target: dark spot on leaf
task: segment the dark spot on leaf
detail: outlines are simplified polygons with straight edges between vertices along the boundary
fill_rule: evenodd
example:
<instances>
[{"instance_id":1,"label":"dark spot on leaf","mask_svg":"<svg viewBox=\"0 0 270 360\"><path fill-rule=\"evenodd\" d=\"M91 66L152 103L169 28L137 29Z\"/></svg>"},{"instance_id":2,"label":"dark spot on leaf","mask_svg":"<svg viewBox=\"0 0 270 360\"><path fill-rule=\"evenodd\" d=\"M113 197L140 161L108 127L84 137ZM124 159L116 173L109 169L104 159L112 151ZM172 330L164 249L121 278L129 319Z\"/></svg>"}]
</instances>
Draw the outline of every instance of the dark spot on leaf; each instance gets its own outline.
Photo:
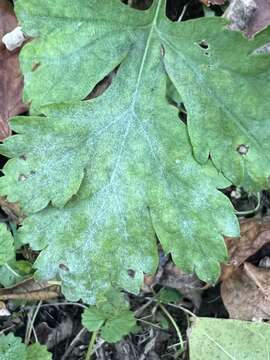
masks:
<instances>
[{"instance_id":1,"label":"dark spot on leaf","mask_svg":"<svg viewBox=\"0 0 270 360\"><path fill-rule=\"evenodd\" d=\"M24 154L19 157L22 161L23 160L26 161L27 159L26 155Z\"/></svg>"},{"instance_id":2,"label":"dark spot on leaf","mask_svg":"<svg viewBox=\"0 0 270 360\"><path fill-rule=\"evenodd\" d=\"M20 174L18 178L19 181L25 181L27 178L28 177L23 174Z\"/></svg>"},{"instance_id":3,"label":"dark spot on leaf","mask_svg":"<svg viewBox=\"0 0 270 360\"><path fill-rule=\"evenodd\" d=\"M135 271L131 269L130 269L127 271L129 276L130 277L133 279L135 276Z\"/></svg>"},{"instance_id":4,"label":"dark spot on leaf","mask_svg":"<svg viewBox=\"0 0 270 360\"><path fill-rule=\"evenodd\" d=\"M40 62L36 62L38 63L33 63L31 68L31 72L32 70L33 72L38 69L41 64Z\"/></svg>"},{"instance_id":5,"label":"dark spot on leaf","mask_svg":"<svg viewBox=\"0 0 270 360\"><path fill-rule=\"evenodd\" d=\"M64 271L69 272L69 269L65 264L61 263L60 262L59 267L60 269Z\"/></svg>"},{"instance_id":6,"label":"dark spot on leaf","mask_svg":"<svg viewBox=\"0 0 270 360\"><path fill-rule=\"evenodd\" d=\"M248 152L249 148L250 147L244 144L242 144L238 146L237 149L238 153L241 155L246 155Z\"/></svg>"},{"instance_id":7,"label":"dark spot on leaf","mask_svg":"<svg viewBox=\"0 0 270 360\"><path fill-rule=\"evenodd\" d=\"M32 175L36 174L36 172L32 170L30 173Z\"/></svg>"},{"instance_id":8,"label":"dark spot on leaf","mask_svg":"<svg viewBox=\"0 0 270 360\"><path fill-rule=\"evenodd\" d=\"M207 41L206 40L202 40L201 43L200 41L198 45L203 49L208 49L209 47L209 45Z\"/></svg>"}]
</instances>

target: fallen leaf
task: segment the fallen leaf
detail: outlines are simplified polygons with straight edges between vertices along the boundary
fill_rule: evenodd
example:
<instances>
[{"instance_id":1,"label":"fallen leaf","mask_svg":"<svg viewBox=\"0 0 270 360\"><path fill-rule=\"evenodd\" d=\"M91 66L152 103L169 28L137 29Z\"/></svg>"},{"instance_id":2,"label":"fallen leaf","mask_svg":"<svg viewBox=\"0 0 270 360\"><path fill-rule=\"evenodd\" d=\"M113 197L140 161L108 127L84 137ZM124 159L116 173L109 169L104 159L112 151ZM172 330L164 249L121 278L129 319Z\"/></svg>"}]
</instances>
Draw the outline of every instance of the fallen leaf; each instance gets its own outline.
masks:
<instances>
[{"instance_id":1,"label":"fallen leaf","mask_svg":"<svg viewBox=\"0 0 270 360\"><path fill-rule=\"evenodd\" d=\"M244 261L254 254L267 243L270 242L270 217L266 217L262 219L247 219L240 221L240 229L241 233L239 238L232 238L226 237L225 240L228 250L229 256L229 260L228 264L223 265L222 270L222 274L220 280L223 281L229 277L230 277L233 272L238 269L239 266L244 263Z\"/></svg>"},{"instance_id":2,"label":"fallen leaf","mask_svg":"<svg viewBox=\"0 0 270 360\"><path fill-rule=\"evenodd\" d=\"M18 55L19 53L19 49L12 51L7 50L1 40L0 45L0 142L11 134L11 132L8 123L9 118L26 111L27 107L23 104L22 99L23 79L20 71ZM17 21L11 3L7 0L0 0L0 39L2 39L5 34L8 33L17 27Z\"/></svg>"},{"instance_id":3,"label":"fallen leaf","mask_svg":"<svg viewBox=\"0 0 270 360\"><path fill-rule=\"evenodd\" d=\"M225 306L231 318L236 319L248 320L261 319L270 319L270 269L259 268L249 263L245 263L242 269L237 270L232 276L221 284L221 295Z\"/></svg>"},{"instance_id":4,"label":"fallen leaf","mask_svg":"<svg viewBox=\"0 0 270 360\"><path fill-rule=\"evenodd\" d=\"M63 319L61 317L61 322L57 323L56 327L50 327L46 322L42 322L37 325L35 331L36 329L37 336L41 345L46 345L47 349L51 349L58 345L61 342L71 337L72 336L73 326L73 322L71 318L67 315L62 315Z\"/></svg>"},{"instance_id":5,"label":"fallen leaf","mask_svg":"<svg viewBox=\"0 0 270 360\"><path fill-rule=\"evenodd\" d=\"M265 245L270 243L270 218L266 217L262 219L244 219L240 223L241 234L239 238L225 238L229 254L229 263L223 266L221 278L221 296L231 318L246 320L250 320L254 318L259 319L270 319L270 279L269 258L262 250L266 249ZM246 261L252 259L256 258L257 267Z\"/></svg>"},{"instance_id":6,"label":"fallen leaf","mask_svg":"<svg viewBox=\"0 0 270 360\"><path fill-rule=\"evenodd\" d=\"M197 276L193 273L186 273L177 267L170 261L166 262L168 263L163 264L161 263L157 272L155 276L145 276L144 281L145 289L146 291L156 285L162 286L166 288L170 288L178 290L181 294L184 297L192 302L196 308L199 308L201 301L201 296L203 289L203 282L199 280Z\"/></svg>"},{"instance_id":7,"label":"fallen leaf","mask_svg":"<svg viewBox=\"0 0 270 360\"><path fill-rule=\"evenodd\" d=\"M34 301L47 300L57 298L60 294L60 287L58 283L48 282L36 282L33 278L29 278L29 279L22 281L11 287L0 289L0 300L21 300Z\"/></svg>"},{"instance_id":8,"label":"fallen leaf","mask_svg":"<svg viewBox=\"0 0 270 360\"><path fill-rule=\"evenodd\" d=\"M225 17L230 20L231 23L230 28L233 30L239 30L244 32L246 36L251 37L266 28L270 23L270 0L233 0L229 6L225 13Z\"/></svg>"},{"instance_id":9,"label":"fallen leaf","mask_svg":"<svg viewBox=\"0 0 270 360\"><path fill-rule=\"evenodd\" d=\"M20 208L18 203L12 203L7 201L5 197L0 197L0 207L3 212L7 215L9 220L15 222L16 224L20 224L25 217Z\"/></svg>"}]
</instances>

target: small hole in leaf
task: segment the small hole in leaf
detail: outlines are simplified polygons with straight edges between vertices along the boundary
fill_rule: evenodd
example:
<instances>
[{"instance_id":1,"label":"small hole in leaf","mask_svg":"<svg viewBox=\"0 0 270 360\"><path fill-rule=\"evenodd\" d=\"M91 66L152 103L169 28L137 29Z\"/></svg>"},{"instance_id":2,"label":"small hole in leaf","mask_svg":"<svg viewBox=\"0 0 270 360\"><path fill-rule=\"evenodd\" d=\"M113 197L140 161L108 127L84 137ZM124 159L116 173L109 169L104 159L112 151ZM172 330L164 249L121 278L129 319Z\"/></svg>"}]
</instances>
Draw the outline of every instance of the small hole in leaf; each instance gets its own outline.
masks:
<instances>
[{"instance_id":1,"label":"small hole in leaf","mask_svg":"<svg viewBox=\"0 0 270 360\"><path fill-rule=\"evenodd\" d=\"M209 47L209 45L207 41L206 40L202 40L201 43L200 41L198 45L203 49L208 49Z\"/></svg>"},{"instance_id":2,"label":"small hole in leaf","mask_svg":"<svg viewBox=\"0 0 270 360\"><path fill-rule=\"evenodd\" d=\"M246 144L242 144L238 146L237 149L238 153L241 155L245 155L247 154L249 150L249 146L245 145Z\"/></svg>"},{"instance_id":3,"label":"small hole in leaf","mask_svg":"<svg viewBox=\"0 0 270 360\"><path fill-rule=\"evenodd\" d=\"M127 271L129 276L130 277L133 279L135 276L135 271L131 269L130 269Z\"/></svg>"},{"instance_id":4,"label":"small hole in leaf","mask_svg":"<svg viewBox=\"0 0 270 360\"><path fill-rule=\"evenodd\" d=\"M42 64L39 62L35 63L33 63L31 69L32 72L36 71L40 66Z\"/></svg>"},{"instance_id":5,"label":"small hole in leaf","mask_svg":"<svg viewBox=\"0 0 270 360\"><path fill-rule=\"evenodd\" d=\"M28 178L23 174L20 174L18 180L20 181L24 181Z\"/></svg>"},{"instance_id":6,"label":"small hole in leaf","mask_svg":"<svg viewBox=\"0 0 270 360\"><path fill-rule=\"evenodd\" d=\"M24 154L19 157L22 161L23 160L26 161L27 159L26 155Z\"/></svg>"},{"instance_id":7,"label":"small hole in leaf","mask_svg":"<svg viewBox=\"0 0 270 360\"><path fill-rule=\"evenodd\" d=\"M59 267L60 269L64 271L69 272L69 269L65 264L61 263L60 262Z\"/></svg>"}]
</instances>

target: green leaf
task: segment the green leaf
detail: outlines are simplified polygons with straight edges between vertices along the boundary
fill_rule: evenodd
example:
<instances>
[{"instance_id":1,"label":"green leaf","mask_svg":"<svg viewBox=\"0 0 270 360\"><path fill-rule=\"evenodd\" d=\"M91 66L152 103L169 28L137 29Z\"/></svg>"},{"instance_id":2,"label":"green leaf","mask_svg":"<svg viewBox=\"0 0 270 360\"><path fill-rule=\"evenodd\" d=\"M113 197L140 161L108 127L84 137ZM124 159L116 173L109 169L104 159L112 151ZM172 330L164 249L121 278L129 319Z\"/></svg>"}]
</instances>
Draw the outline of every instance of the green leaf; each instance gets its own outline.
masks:
<instances>
[{"instance_id":1,"label":"green leaf","mask_svg":"<svg viewBox=\"0 0 270 360\"><path fill-rule=\"evenodd\" d=\"M25 80L25 101L31 101L34 109L49 103L82 99L90 92L94 85L119 64L123 67L129 67L131 62L140 62L145 54L142 77L149 68L148 98L158 95L154 91L151 95L151 87L160 72L154 73L155 62L164 63L167 73L178 90L188 112L188 128L196 159L202 163L206 162L210 153L216 166L236 185L244 185L249 188L267 187L270 173L269 117L270 105L268 100L270 95L270 56L255 54L255 50L269 41L270 28L249 41L239 33L226 30L226 20L215 17L176 23L168 22L163 13L164 0L156 0L150 10L144 12L128 8L117 0L107 2L82 0L78 2L62 0L56 3L50 0L40 6L39 0L18 0L16 4L16 11L25 32L36 39L23 48L21 62ZM237 149L244 144L249 152L242 156ZM123 97L126 90L126 84L117 97ZM135 49L138 56L135 60ZM131 79L135 79L131 71Z\"/></svg>"},{"instance_id":2,"label":"green leaf","mask_svg":"<svg viewBox=\"0 0 270 360\"><path fill-rule=\"evenodd\" d=\"M37 108L49 102L66 100L69 93L82 82L82 75L89 82L91 76L103 75L115 66L114 53L108 55L107 48L125 49L121 56L121 64L112 85L102 96L90 101L51 105L41 109L44 116L20 117L13 120L11 126L17 134L1 144L1 153L14 158L6 164L3 170L5 176L0 178L0 193L13 202L19 201L25 213L29 215L18 232L18 241L30 244L33 249L42 251L35 264L38 279L48 279L59 276L63 282L63 292L70 301L81 298L91 305L110 288L120 288L138 294L145 273L154 273L158 263L156 234L166 254L171 253L176 265L188 272L195 271L200 278L208 282L215 282L219 275L219 262L226 260L227 254L222 235L238 236L238 223L229 200L216 189L226 182L209 161L203 167L194 160L186 127L178 118L178 111L166 101L166 75L163 62L161 28L172 24L165 18L161 0L148 11L139 11L129 8L117 1L108 2L82 0L79 7L72 0L55 2L49 1L45 5L36 0L16 1L18 15L27 33L38 38L26 46L22 58L27 94ZM55 43L64 45L69 54L75 54L80 66L76 66L76 85L72 62L68 72L62 71L71 61L62 47L55 47ZM92 49L86 58L78 55L77 45L87 39ZM30 76L25 64L31 62L34 55L41 64ZM74 30L85 16L85 21L75 37ZM70 95L69 99L84 97L86 91L82 90L79 95ZM61 82L50 76L56 71L61 75ZM87 70L79 75L83 62L87 63ZM46 86L53 81L55 85L51 93ZM97 61L96 54L103 54L105 60ZM44 91L40 92L37 86L44 84ZM119 38L119 26L124 29Z\"/></svg>"},{"instance_id":3,"label":"green leaf","mask_svg":"<svg viewBox=\"0 0 270 360\"><path fill-rule=\"evenodd\" d=\"M89 307L88 309L84 311L82 318L82 322L85 327L90 331L96 331L101 329L101 336L105 341L112 342L116 342L120 340L123 336L128 334L134 327L136 323L136 320L133 313L128 310L128 305L120 294L116 294L119 302L110 302L110 300L100 303L96 306Z\"/></svg>"},{"instance_id":4,"label":"green leaf","mask_svg":"<svg viewBox=\"0 0 270 360\"><path fill-rule=\"evenodd\" d=\"M169 288L162 288L156 296L156 299L161 302L166 303L175 303L179 302L182 298L182 296L177 290Z\"/></svg>"},{"instance_id":5,"label":"green leaf","mask_svg":"<svg viewBox=\"0 0 270 360\"><path fill-rule=\"evenodd\" d=\"M27 348L27 360L50 360L52 359L52 355L47 351L46 347L41 345L37 343L35 343Z\"/></svg>"},{"instance_id":6,"label":"green leaf","mask_svg":"<svg viewBox=\"0 0 270 360\"><path fill-rule=\"evenodd\" d=\"M104 316L103 312L100 310L94 307L91 307L84 311L84 313L82 317L82 322L85 327L91 332L99 330L102 326L106 320L106 316Z\"/></svg>"},{"instance_id":7,"label":"green leaf","mask_svg":"<svg viewBox=\"0 0 270 360\"><path fill-rule=\"evenodd\" d=\"M11 333L5 336L3 335L0 336L0 360L34 360L38 359L39 360L51 360L52 358L51 354L46 350L46 347L36 343L28 347L27 347L21 342L21 338L16 337Z\"/></svg>"},{"instance_id":8,"label":"green leaf","mask_svg":"<svg viewBox=\"0 0 270 360\"><path fill-rule=\"evenodd\" d=\"M2 266L15 257L14 242L13 238L10 232L5 224L1 223L0 226L0 266Z\"/></svg>"},{"instance_id":9,"label":"green leaf","mask_svg":"<svg viewBox=\"0 0 270 360\"><path fill-rule=\"evenodd\" d=\"M2 266L0 266L0 284L6 287L10 286L18 282L22 281L25 277L33 272L32 265L30 262L23 260L16 261L15 257L9 261L9 262Z\"/></svg>"},{"instance_id":10,"label":"green leaf","mask_svg":"<svg viewBox=\"0 0 270 360\"><path fill-rule=\"evenodd\" d=\"M202 163L206 162L210 154L213 161L217 168L223 172L228 179L237 185L243 185L248 189L255 189L269 186L268 177L270 173L270 164L269 121L270 104L268 100L270 95L270 56L256 54L256 49L269 41L270 28L262 33L254 39L250 40L245 39L240 33L226 30L226 20L214 17L175 24L163 23L159 30L165 49L164 63L169 76L180 94L188 114L188 130L196 159ZM246 155L238 152L242 144L247 150Z\"/></svg>"},{"instance_id":11,"label":"green leaf","mask_svg":"<svg viewBox=\"0 0 270 360\"><path fill-rule=\"evenodd\" d=\"M24 1L16 1L16 13L19 17L25 32L30 36L38 39L25 46L21 58L21 65L25 78L25 101L30 102L34 109L46 104L51 103L81 99L87 96L97 83L102 79L125 58L136 36L137 27L146 28L151 20L153 11L138 16L137 12L121 4L117 0L102 2L98 0L82 0L78 1L68 0L55 1L49 0L43 5L38 0Z\"/></svg>"},{"instance_id":12,"label":"green leaf","mask_svg":"<svg viewBox=\"0 0 270 360\"><path fill-rule=\"evenodd\" d=\"M190 360L198 360L202 359L202 354L205 359L218 360L229 360L227 359L238 360L264 360L269 358L270 354L269 341L268 341L270 334L270 326L264 323L246 322L247 321L221 319L201 318L196 318L194 326L193 325L189 341L190 355Z\"/></svg>"}]
</instances>

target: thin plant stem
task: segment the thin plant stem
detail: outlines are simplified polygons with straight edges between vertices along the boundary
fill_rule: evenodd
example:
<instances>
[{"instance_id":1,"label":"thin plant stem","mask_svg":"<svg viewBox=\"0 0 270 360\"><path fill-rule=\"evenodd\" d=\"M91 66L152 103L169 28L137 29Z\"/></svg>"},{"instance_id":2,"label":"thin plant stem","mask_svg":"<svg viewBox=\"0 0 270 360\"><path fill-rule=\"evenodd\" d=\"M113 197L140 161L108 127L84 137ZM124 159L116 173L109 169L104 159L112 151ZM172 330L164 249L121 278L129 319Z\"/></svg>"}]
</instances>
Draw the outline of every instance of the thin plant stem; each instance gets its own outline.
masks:
<instances>
[{"instance_id":1,"label":"thin plant stem","mask_svg":"<svg viewBox=\"0 0 270 360\"><path fill-rule=\"evenodd\" d=\"M62 358L62 360L66 360L66 359L69 355L73 349L74 347L77 343L84 333L86 333L87 329L83 327L77 334L68 347L65 352Z\"/></svg>"},{"instance_id":2,"label":"thin plant stem","mask_svg":"<svg viewBox=\"0 0 270 360\"><path fill-rule=\"evenodd\" d=\"M185 4L179 17L177 21L177 22L181 22L184 15L188 6L189 5Z\"/></svg>"},{"instance_id":3,"label":"thin plant stem","mask_svg":"<svg viewBox=\"0 0 270 360\"><path fill-rule=\"evenodd\" d=\"M151 326L161 330L165 330L163 328L155 324L148 321L146 321L142 319L137 319L137 321L138 321Z\"/></svg>"},{"instance_id":4,"label":"thin plant stem","mask_svg":"<svg viewBox=\"0 0 270 360\"><path fill-rule=\"evenodd\" d=\"M20 278L20 275L6 263L4 265L15 277Z\"/></svg>"},{"instance_id":5,"label":"thin plant stem","mask_svg":"<svg viewBox=\"0 0 270 360\"><path fill-rule=\"evenodd\" d=\"M28 345L30 341L31 335L35 320L39 310L42 303L42 301L40 301L37 306L33 315L32 319L30 319L29 327L28 325L27 328L25 338L25 344Z\"/></svg>"},{"instance_id":6,"label":"thin plant stem","mask_svg":"<svg viewBox=\"0 0 270 360\"><path fill-rule=\"evenodd\" d=\"M174 319L169 312L164 306L163 304L159 303L159 306L161 309L166 315L171 322L176 331L177 335L178 336L181 349L182 351L184 348L184 342L179 328Z\"/></svg>"},{"instance_id":7,"label":"thin plant stem","mask_svg":"<svg viewBox=\"0 0 270 360\"><path fill-rule=\"evenodd\" d=\"M181 310L186 313L195 318L197 318L197 317L194 313L180 305L177 305L172 303L168 303L167 305L172 307L177 308Z\"/></svg>"},{"instance_id":8,"label":"thin plant stem","mask_svg":"<svg viewBox=\"0 0 270 360\"><path fill-rule=\"evenodd\" d=\"M239 211L235 210L235 214L239 216L243 216L248 215L255 213L260 209L261 203L261 195L259 191L257 194L257 204L255 208L253 209L243 211Z\"/></svg>"},{"instance_id":9,"label":"thin plant stem","mask_svg":"<svg viewBox=\"0 0 270 360\"><path fill-rule=\"evenodd\" d=\"M92 356L94 346L98 333L98 331L94 331L92 334L88 348L87 353L85 359L86 360L90 360L91 358L91 354Z\"/></svg>"}]
</instances>

